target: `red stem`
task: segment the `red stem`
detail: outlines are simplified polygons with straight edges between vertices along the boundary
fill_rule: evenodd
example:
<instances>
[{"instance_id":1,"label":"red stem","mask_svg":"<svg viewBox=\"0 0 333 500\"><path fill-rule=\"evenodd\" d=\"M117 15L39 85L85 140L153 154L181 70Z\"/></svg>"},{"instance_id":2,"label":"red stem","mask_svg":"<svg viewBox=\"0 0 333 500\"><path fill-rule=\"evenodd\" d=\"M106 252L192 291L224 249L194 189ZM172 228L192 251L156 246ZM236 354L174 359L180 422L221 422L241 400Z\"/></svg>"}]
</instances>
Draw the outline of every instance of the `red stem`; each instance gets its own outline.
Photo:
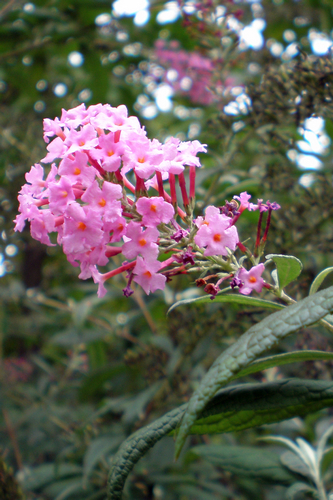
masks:
<instances>
[{"instance_id":1,"label":"red stem","mask_svg":"<svg viewBox=\"0 0 333 500\"><path fill-rule=\"evenodd\" d=\"M135 174L136 180L135 192L137 196L141 196L139 195L146 191L145 184L144 185L144 180Z\"/></svg>"},{"instance_id":2,"label":"red stem","mask_svg":"<svg viewBox=\"0 0 333 500\"><path fill-rule=\"evenodd\" d=\"M64 223L64 216L58 216L60 217L56 217L55 220L55 227L59 226Z\"/></svg>"},{"instance_id":3,"label":"red stem","mask_svg":"<svg viewBox=\"0 0 333 500\"><path fill-rule=\"evenodd\" d=\"M190 171L189 175L190 181L190 199L194 200L195 198L195 189L196 171L196 167L194 166L190 166Z\"/></svg>"},{"instance_id":4,"label":"red stem","mask_svg":"<svg viewBox=\"0 0 333 500\"><path fill-rule=\"evenodd\" d=\"M244 253L248 252L247 251L246 247L240 242L238 242L237 245L240 250Z\"/></svg>"},{"instance_id":5,"label":"red stem","mask_svg":"<svg viewBox=\"0 0 333 500\"><path fill-rule=\"evenodd\" d=\"M172 204L175 206L177 206L177 201L176 186L176 182L175 175L170 173L169 174L169 181L171 198Z\"/></svg>"},{"instance_id":6,"label":"red stem","mask_svg":"<svg viewBox=\"0 0 333 500\"><path fill-rule=\"evenodd\" d=\"M106 273L103 276L103 282L127 270L134 268L136 264L136 260L133 262L131 262L123 265L116 269Z\"/></svg>"},{"instance_id":7,"label":"red stem","mask_svg":"<svg viewBox=\"0 0 333 500\"><path fill-rule=\"evenodd\" d=\"M261 229L263 214L263 212L260 212L258 223L257 232L256 242L255 245L255 249L254 253L256 254L256 251L259 246L260 242Z\"/></svg>"},{"instance_id":8,"label":"red stem","mask_svg":"<svg viewBox=\"0 0 333 500\"><path fill-rule=\"evenodd\" d=\"M126 188L127 187L134 195L135 193L135 188L133 184L127 179L125 175L122 178L122 180Z\"/></svg>"},{"instance_id":9,"label":"red stem","mask_svg":"<svg viewBox=\"0 0 333 500\"><path fill-rule=\"evenodd\" d=\"M189 201L187 192L185 178L183 173L182 173L178 175L178 177L179 185L181 190L183 201L185 207L189 205Z\"/></svg>"},{"instance_id":10,"label":"red stem","mask_svg":"<svg viewBox=\"0 0 333 500\"><path fill-rule=\"evenodd\" d=\"M103 176L105 175L105 170L99 165L97 161L90 156L89 151L85 150L87 151L83 151L87 154L89 161L93 167L95 167L98 172Z\"/></svg>"},{"instance_id":11,"label":"red stem","mask_svg":"<svg viewBox=\"0 0 333 500\"><path fill-rule=\"evenodd\" d=\"M162 173L158 171L156 171L156 175L158 186L158 188L159 196L164 198L164 189L163 184Z\"/></svg>"},{"instance_id":12,"label":"red stem","mask_svg":"<svg viewBox=\"0 0 333 500\"><path fill-rule=\"evenodd\" d=\"M268 214L266 224L266 226L264 234L262 239L262 243L264 243L266 242L269 229L271 220L272 209L270 208L269 207Z\"/></svg>"},{"instance_id":13,"label":"red stem","mask_svg":"<svg viewBox=\"0 0 333 500\"><path fill-rule=\"evenodd\" d=\"M122 252L122 247L113 247L109 246L111 247L107 247L107 249L105 253L105 255L109 258L114 256L117 255Z\"/></svg>"}]
</instances>

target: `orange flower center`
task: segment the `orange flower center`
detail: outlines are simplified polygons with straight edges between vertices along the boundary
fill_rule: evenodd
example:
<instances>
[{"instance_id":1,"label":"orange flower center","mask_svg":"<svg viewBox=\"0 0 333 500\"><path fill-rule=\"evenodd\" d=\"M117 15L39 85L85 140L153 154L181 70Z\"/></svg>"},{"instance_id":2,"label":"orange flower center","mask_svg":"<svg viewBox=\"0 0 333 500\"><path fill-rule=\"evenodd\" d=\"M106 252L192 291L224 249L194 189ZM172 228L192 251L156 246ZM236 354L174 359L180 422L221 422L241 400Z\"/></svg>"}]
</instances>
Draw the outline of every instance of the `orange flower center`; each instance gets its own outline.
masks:
<instances>
[{"instance_id":1,"label":"orange flower center","mask_svg":"<svg viewBox=\"0 0 333 500\"><path fill-rule=\"evenodd\" d=\"M84 222L80 221L82 222L79 222L77 226L78 228L79 229L83 231L85 230L87 226L86 226Z\"/></svg>"},{"instance_id":2,"label":"orange flower center","mask_svg":"<svg viewBox=\"0 0 333 500\"><path fill-rule=\"evenodd\" d=\"M80 170L77 166L74 170L74 175L79 175L81 172L81 168Z\"/></svg>"},{"instance_id":3,"label":"orange flower center","mask_svg":"<svg viewBox=\"0 0 333 500\"><path fill-rule=\"evenodd\" d=\"M82 140L79 142L79 146L82 147L85 145L85 141Z\"/></svg>"},{"instance_id":4,"label":"orange flower center","mask_svg":"<svg viewBox=\"0 0 333 500\"><path fill-rule=\"evenodd\" d=\"M110 150L112 151L108 151L107 154L107 156L110 157L114 155L114 151Z\"/></svg>"},{"instance_id":5,"label":"orange flower center","mask_svg":"<svg viewBox=\"0 0 333 500\"><path fill-rule=\"evenodd\" d=\"M138 162L142 164L143 163L145 162L145 158L143 157L139 158L138 157Z\"/></svg>"},{"instance_id":6,"label":"orange flower center","mask_svg":"<svg viewBox=\"0 0 333 500\"><path fill-rule=\"evenodd\" d=\"M143 273L146 278L151 278L152 277L152 273L151 275L150 271L146 270L148 271L146 271Z\"/></svg>"},{"instance_id":7,"label":"orange flower center","mask_svg":"<svg viewBox=\"0 0 333 500\"><path fill-rule=\"evenodd\" d=\"M62 197L65 198L68 196L68 192L66 191L62 191Z\"/></svg>"},{"instance_id":8,"label":"orange flower center","mask_svg":"<svg viewBox=\"0 0 333 500\"><path fill-rule=\"evenodd\" d=\"M141 238L139 241L139 245L143 247L144 246L145 246L147 242L146 241L144 238Z\"/></svg>"},{"instance_id":9,"label":"orange flower center","mask_svg":"<svg viewBox=\"0 0 333 500\"><path fill-rule=\"evenodd\" d=\"M150 209L152 212L156 212L157 208L156 205L152 204L150 207Z\"/></svg>"},{"instance_id":10,"label":"orange flower center","mask_svg":"<svg viewBox=\"0 0 333 500\"><path fill-rule=\"evenodd\" d=\"M104 207L106 204L106 200L102 198L98 203L101 207Z\"/></svg>"},{"instance_id":11,"label":"orange flower center","mask_svg":"<svg viewBox=\"0 0 333 500\"><path fill-rule=\"evenodd\" d=\"M213 238L215 242L220 242L221 240L221 234L217 233L218 234L215 234Z\"/></svg>"},{"instance_id":12,"label":"orange flower center","mask_svg":"<svg viewBox=\"0 0 333 500\"><path fill-rule=\"evenodd\" d=\"M249 282L252 283L256 283L257 281L257 279L253 276L252 275L249 279Z\"/></svg>"}]
</instances>

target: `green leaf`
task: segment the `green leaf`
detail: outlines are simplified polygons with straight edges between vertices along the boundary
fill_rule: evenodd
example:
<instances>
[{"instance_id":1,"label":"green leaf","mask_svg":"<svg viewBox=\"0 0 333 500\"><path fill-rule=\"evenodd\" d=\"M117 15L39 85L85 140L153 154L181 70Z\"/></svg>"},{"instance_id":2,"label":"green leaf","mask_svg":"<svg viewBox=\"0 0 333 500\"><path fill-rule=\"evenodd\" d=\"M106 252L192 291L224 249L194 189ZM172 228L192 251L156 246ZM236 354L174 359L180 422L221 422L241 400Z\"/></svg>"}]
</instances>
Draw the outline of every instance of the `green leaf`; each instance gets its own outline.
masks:
<instances>
[{"instance_id":1,"label":"green leaf","mask_svg":"<svg viewBox=\"0 0 333 500\"><path fill-rule=\"evenodd\" d=\"M279 286L280 290L284 289L287 285L293 281L298 277L302 270L303 266L300 260L294 256L290 256L274 254L266 255L266 259L273 260L276 266L277 270Z\"/></svg>"},{"instance_id":2,"label":"green leaf","mask_svg":"<svg viewBox=\"0 0 333 500\"><path fill-rule=\"evenodd\" d=\"M211 399L190 430L190 434L216 433L237 431L256 426L275 422L296 416L300 416L333 405L333 382L290 379L264 384L245 384L227 388L222 390ZM164 436L171 433L176 429L186 410L186 404L173 410L154 422L136 432L123 442L113 460L109 478L108 496L109 500L119 500L127 477L137 461L158 441Z\"/></svg>"},{"instance_id":3,"label":"green leaf","mask_svg":"<svg viewBox=\"0 0 333 500\"><path fill-rule=\"evenodd\" d=\"M333 447L329 447L324 453L321 464L322 474L324 474L333 461Z\"/></svg>"},{"instance_id":4,"label":"green leaf","mask_svg":"<svg viewBox=\"0 0 333 500\"><path fill-rule=\"evenodd\" d=\"M108 365L100 367L97 369L89 372L84 379L79 389L79 399L82 401L87 401L88 399L100 394L104 385L104 383L118 376L123 375L123 383L129 379L132 374L133 370L129 370L124 363L115 364L115 363L110 366Z\"/></svg>"},{"instance_id":5,"label":"green leaf","mask_svg":"<svg viewBox=\"0 0 333 500\"><path fill-rule=\"evenodd\" d=\"M209 434L238 431L249 428L280 421L313 412L330 405L333 397L333 384L330 382L324 386L312 385L312 381L296 379L285 380L279 382L255 384L245 384L235 386L222 393L218 393L207 405L191 428L188 434Z\"/></svg>"},{"instance_id":6,"label":"green leaf","mask_svg":"<svg viewBox=\"0 0 333 500\"><path fill-rule=\"evenodd\" d=\"M178 498L188 498L198 500L216 500L220 497L218 497L214 494L211 493L206 490L202 490L196 485L189 485L185 484L183 485L179 485L176 489Z\"/></svg>"},{"instance_id":7,"label":"green leaf","mask_svg":"<svg viewBox=\"0 0 333 500\"><path fill-rule=\"evenodd\" d=\"M187 409L180 427L176 442L176 457L178 457L187 436L198 416L218 390L229 382L234 376L262 354L276 345L279 341L300 328L315 323L332 311L333 307L333 287L330 287L282 310L274 313L267 317L258 324L253 326L231 346L217 358L190 400Z\"/></svg>"},{"instance_id":8,"label":"green leaf","mask_svg":"<svg viewBox=\"0 0 333 500\"><path fill-rule=\"evenodd\" d=\"M245 477L264 480L267 482L277 484L275 483L289 484L295 481L295 476L290 473L281 463L278 456L270 450L244 446L222 445L200 445L191 449L191 453L201 458L206 460L212 464L235 474Z\"/></svg>"},{"instance_id":9,"label":"green leaf","mask_svg":"<svg viewBox=\"0 0 333 500\"><path fill-rule=\"evenodd\" d=\"M37 466L33 468L26 468L20 476L20 483L25 490L35 490L45 486L55 480L61 478L82 474L82 467L69 463L63 463L58 465L55 463L48 464L44 464Z\"/></svg>"},{"instance_id":10,"label":"green leaf","mask_svg":"<svg viewBox=\"0 0 333 500\"><path fill-rule=\"evenodd\" d=\"M107 364L106 349L106 345L103 341L99 340L94 340L96 341L88 343L87 347L87 351L89 363L90 370L94 371L106 365Z\"/></svg>"},{"instance_id":11,"label":"green leaf","mask_svg":"<svg viewBox=\"0 0 333 500\"><path fill-rule=\"evenodd\" d=\"M116 435L104 435L97 438L91 441L87 450L84 455L83 472L84 480L85 482L97 464L104 456L117 448L123 439L122 435L114 436Z\"/></svg>"},{"instance_id":12,"label":"green leaf","mask_svg":"<svg viewBox=\"0 0 333 500\"><path fill-rule=\"evenodd\" d=\"M315 496L317 492L315 488L311 487L310 484L308 484L301 482L296 482L286 490L286 500L293 500L297 497L300 498L299 495L301 493L312 493L313 496Z\"/></svg>"},{"instance_id":13,"label":"green leaf","mask_svg":"<svg viewBox=\"0 0 333 500\"><path fill-rule=\"evenodd\" d=\"M333 360L333 353L331 352L311 350L303 350L301 351L294 351L290 353L287 353L271 356L253 361L251 364L239 372L232 378L233 380L242 377L270 368L296 362L318 360Z\"/></svg>"},{"instance_id":14,"label":"green leaf","mask_svg":"<svg viewBox=\"0 0 333 500\"><path fill-rule=\"evenodd\" d=\"M213 302L216 303L223 303L225 302L238 304L248 306L265 308L276 309L280 310L286 307L275 302L259 298L237 294L222 294L216 296ZM210 296L205 296L199 297L192 299L187 299L179 301L172 305L168 310L168 314L177 307L185 305L195 304L212 303Z\"/></svg>"},{"instance_id":15,"label":"green leaf","mask_svg":"<svg viewBox=\"0 0 333 500\"><path fill-rule=\"evenodd\" d=\"M333 272L333 267L329 267L320 272L316 277L312 283L310 288L309 295L312 295L317 292L317 291L326 277L332 272Z\"/></svg>"},{"instance_id":16,"label":"green leaf","mask_svg":"<svg viewBox=\"0 0 333 500\"><path fill-rule=\"evenodd\" d=\"M311 477L309 473L309 468L301 458L293 452L291 451L285 451L280 457L281 463L293 472L306 477Z\"/></svg>"},{"instance_id":17,"label":"green leaf","mask_svg":"<svg viewBox=\"0 0 333 500\"><path fill-rule=\"evenodd\" d=\"M138 460L157 442L164 436L170 433L178 424L182 416L185 409L185 404L183 406L175 409L153 422L149 425L139 430L127 438L122 444L113 459L108 481L108 500L117 500L121 499L124 484L128 475Z\"/></svg>"}]
</instances>

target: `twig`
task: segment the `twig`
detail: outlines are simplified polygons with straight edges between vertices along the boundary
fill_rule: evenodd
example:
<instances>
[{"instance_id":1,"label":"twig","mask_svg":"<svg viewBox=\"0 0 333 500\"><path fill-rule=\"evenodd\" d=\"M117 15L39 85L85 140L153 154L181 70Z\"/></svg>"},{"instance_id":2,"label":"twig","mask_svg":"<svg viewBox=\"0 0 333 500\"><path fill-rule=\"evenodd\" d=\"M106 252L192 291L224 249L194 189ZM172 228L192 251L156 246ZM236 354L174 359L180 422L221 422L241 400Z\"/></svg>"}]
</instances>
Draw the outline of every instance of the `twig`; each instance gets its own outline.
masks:
<instances>
[{"instance_id":1,"label":"twig","mask_svg":"<svg viewBox=\"0 0 333 500\"><path fill-rule=\"evenodd\" d=\"M17 1L18 0L9 0L9 2L0 9L0 20L10 11Z\"/></svg>"},{"instance_id":2,"label":"twig","mask_svg":"<svg viewBox=\"0 0 333 500\"><path fill-rule=\"evenodd\" d=\"M136 301L142 312L145 318L153 333L157 333L157 329L154 321L143 299L140 289L139 290L137 286L135 292L133 295L134 300Z\"/></svg>"},{"instance_id":3,"label":"twig","mask_svg":"<svg viewBox=\"0 0 333 500\"><path fill-rule=\"evenodd\" d=\"M23 469L23 464L22 460L21 455L16 437L15 431L13 426L9 417L9 415L6 409L3 409L3 414L8 433L10 439L13 447L15 457L19 471Z\"/></svg>"}]
</instances>

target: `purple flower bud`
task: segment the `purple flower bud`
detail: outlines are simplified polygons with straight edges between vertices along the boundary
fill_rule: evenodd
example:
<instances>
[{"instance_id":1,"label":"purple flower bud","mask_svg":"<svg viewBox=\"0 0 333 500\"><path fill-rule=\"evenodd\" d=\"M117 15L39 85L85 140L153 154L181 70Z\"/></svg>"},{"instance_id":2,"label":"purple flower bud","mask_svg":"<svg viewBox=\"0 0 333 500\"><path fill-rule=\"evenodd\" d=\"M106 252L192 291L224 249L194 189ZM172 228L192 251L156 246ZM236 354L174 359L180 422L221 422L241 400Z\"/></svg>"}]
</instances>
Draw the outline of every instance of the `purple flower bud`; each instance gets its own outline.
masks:
<instances>
[{"instance_id":1,"label":"purple flower bud","mask_svg":"<svg viewBox=\"0 0 333 500\"><path fill-rule=\"evenodd\" d=\"M207 293L211 295L211 300L214 300L215 298L215 297L220 290L221 289L217 286L211 283L210 283L208 284L207 284L204 290Z\"/></svg>"},{"instance_id":2,"label":"purple flower bud","mask_svg":"<svg viewBox=\"0 0 333 500\"><path fill-rule=\"evenodd\" d=\"M268 199L268 201L266 203L269 209L270 208L272 210L277 210L281 208L281 206L276 202L271 203Z\"/></svg>"},{"instance_id":3,"label":"purple flower bud","mask_svg":"<svg viewBox=\"0 0 333 500\"><path fill-rule=\"evenodd\" d=\"M179 242L188 235L188 231L182 229L178 229L171 237L173 239L178 243Z\"/></svg>"},{"instance_id":4,"label":"purple flower bud","mask_svg":"<svg viewBox=\"0 0 333 500\"><path fill-rule=\"evenodd\" d=\"M240 287L242 285L242 281L238 278L236 276L231 280L230 285L233 290L236 287Z\"/></svg>"},{"instance_id":5,"label":"purple flower bud","mask_svg":"<svg viewBox=\"0 0 333 500\"><path fill-rule=\"evenodd\" d=\"M130 285L127 285L122 291L124 296L127 298L131 296L134 292L130 287Z\"/></svg>"}]
</instances>

